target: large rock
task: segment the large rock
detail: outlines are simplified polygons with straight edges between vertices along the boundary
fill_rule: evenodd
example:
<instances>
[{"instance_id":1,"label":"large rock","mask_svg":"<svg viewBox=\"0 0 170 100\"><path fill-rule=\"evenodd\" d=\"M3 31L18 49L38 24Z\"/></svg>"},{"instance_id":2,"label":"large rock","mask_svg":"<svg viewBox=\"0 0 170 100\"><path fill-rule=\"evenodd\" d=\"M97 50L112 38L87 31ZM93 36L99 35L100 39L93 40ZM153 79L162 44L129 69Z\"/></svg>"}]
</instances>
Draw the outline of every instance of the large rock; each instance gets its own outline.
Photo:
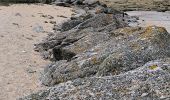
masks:
<instances>
[{"instance_id":1,"label":"large rock","mask_svg":"<svg viewBox=\"0 0 170 100\"><path fill-rule=\"evenodd\" d=\"M50 86L55 86L45 90L39 91L39 92L23 98L20 100L47 100L45 99L54 100L102 100L134 100L138 99L143 100L158 100L163 99L168 100L170 92L170 80L169 76L170 64L170 43L170 34L162 27L152 26L144 28L140 27L128 27L128 22L130 22L132 17L131 17L126 14L107 7L99 2L87 0L74 0L70 2L70 0L58 0L62 4L71 5L76 4L75 15L69 20L61 24L54 27L55 32L51 34L42 42L35 45L35 50L40 52L45 59L49 59L53 62L47 66L42 74L40 79L43 85ZM136 17L133 17L133 21L136 21Z\"/></svg>"},{"instance_id":2,"label":"large rock","mask_svg":"<svg viewBox=\"0 0 170 100\"><path fill-rule=\"evenodd\" d=\"M162 27L151 26L146 28L136 27L133 28L129 27L123 28L109 32L102 32L94 31L90 29L89 30L85 29L79 32L72 32L67 35L64 39L65 42L59 43L64 45L55 46L53 49L53 56L56 57L60 56L61 59L57 59L57 62L52 64L45 69L43 76L42 74L41 80L43 84L49 86L75 79L80 78L88 77L97 75L98 76L117 75L137 68L143 65L149 61L163 58L170 57L170 34ZM58 50L63 51L67 51L67 52L59 54ZM64 55L68 55L63 59L62 59ZM67 43L68 40L73 42ZM49 44L53 42L49 42Z\"/></svg>"},{"instance_id":3,"label":"large rock","mask_svg":"<svg viewBox=\"0 0 170 100\"><path fill-rule=\"evenodd\" d=\"M75 42L79 40L89 34L94 34L91 32L108 32L118 28L123 28L121 27L129 26L124 22L121 20L124 18L117 18L117 15L110 14L106 14L103 13L99 14L98 14L93 17L87 18L87 16L83 16L83 19L76 19L71 21L65 22L60 26L62 27L57 27L56 31L57 30L65 31L63 32L56 32L54 36L50 36L45 40L41 43L35 45L35 50L38 51L46 51L53 48L57 46L58 47L63 47L69 45L70 45ZM79 20L80 24L79 24L74 21ZM64 25L67 24L66 26ZM82 24L81 22L82 20Z\"/></svg>"},{"instance_id":4,"label":"large rock","mask_svg":"<svg viewBox=\"0 0 170 100\"><path fill-rule=\"evenodd\" d=\"M93 77L81 79L78 79L64 83L59 84L53 87L43 90L20 99L18 100L71 100L169 100L170 96L170 59L168 59L170 58L152 61L144 65L144 66L119 75L114 76L100 77Z\"/></svg>"}]
</instances>

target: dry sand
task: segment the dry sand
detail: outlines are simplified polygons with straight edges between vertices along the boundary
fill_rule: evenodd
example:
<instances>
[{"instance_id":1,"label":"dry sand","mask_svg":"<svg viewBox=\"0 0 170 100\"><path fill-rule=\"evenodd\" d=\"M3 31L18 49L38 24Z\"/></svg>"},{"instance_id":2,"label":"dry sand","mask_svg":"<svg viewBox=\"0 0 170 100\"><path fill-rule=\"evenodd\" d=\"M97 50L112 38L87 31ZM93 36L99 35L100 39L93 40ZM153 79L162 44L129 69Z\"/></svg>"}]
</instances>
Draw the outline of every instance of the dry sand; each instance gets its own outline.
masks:
<instances>
[{"instance_id":1,"label":"dry sand","mask_svg":"<svg viewBox=\"0 0 170 100\"><path fill-rule=\"evenodd\" d=\"M42 70L45 64L48 64L48 61L44 61L39 55L39 53L33 51L33 44L40 42L44 36L45 38L48 33L46 33L52 31L52 26L54 26L50 23L44 23L44 21L56 21L56 23L60 23L60 22L68 19L71 15L71 9L69 8L59 7L48 5L40 5L14 4L16 5L6 6L0 6L0 100L14 100L19 97L33 92L43 88L43 87L39 84L38 79L40 71ZM44 14L45 15L50 15L54 17L54 19L52 19L45 17L40 17ZM62 15L68 17L68 18L57 17L58 15ZM42 32L42 27L43 27L44 31L48 31L47 32ZM35 32L37 31L41 31L41 32Z\"/></svg>"}]
</instances>

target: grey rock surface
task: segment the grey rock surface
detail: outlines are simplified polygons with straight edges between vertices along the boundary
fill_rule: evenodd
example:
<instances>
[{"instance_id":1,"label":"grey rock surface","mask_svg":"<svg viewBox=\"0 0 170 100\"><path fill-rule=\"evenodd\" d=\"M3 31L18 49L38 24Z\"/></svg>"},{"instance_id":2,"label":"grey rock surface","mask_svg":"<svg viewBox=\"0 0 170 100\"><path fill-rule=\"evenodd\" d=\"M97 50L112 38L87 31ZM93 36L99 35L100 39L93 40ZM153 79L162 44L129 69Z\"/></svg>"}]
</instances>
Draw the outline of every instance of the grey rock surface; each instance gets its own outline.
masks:
<instances>
[{"instance_id":1,"label":"grey rock surface","mask_svg":"<svg viewBox=\"0 0 170 100\"><path fill-rule=\"evenodd\" d=\"M156 26L142 27L129 27L128 24L131 21L135 21L139 18L129 16L126 14L115 10L104 5L99 2L84 0L78 0L68 1L61 0L56 2L66 3L70 5L76 4L77 6L74 8L75 12L71 19L59 25L55 25L54 28L55 32L51 34L42 42L35 45L35 50L41 53L45 58L49 59L53 62L46 67L40 78L41 84L53 87L43 90L20 99L21 100L47 100L45 99L54 100L137 100L158 100L163 99L168 100L170 93L170 79L169 74L170 58L170 35L165 28Z\"/></svg>"},{"instance_id":2,"label":"grey rock surface","mask_svg":"<svg viewBox=\"0 0 170 100\"><path fill-rule=\"evenodd\" d=\"M102 76L117 75L137 68L141 66L150 61L168 57L170 56L170 35L165 28L161 27L151 26L146 28L136 27L128 27L127 23L130 19L129 15L119 12L114 12L111 14L100 12L99 14L95 13L91 14L87 13L81 15L61 24L61 27L56 27L62 31L60 32L56 32L55 35L50 36L45 40L41 43L35 45L35 50L41 52L46 52L46 58L50 58L50 59L55 62L48 66L47 67L40 79L41 79L42 84L49 86L53 86L53 85L65 82L79 78L82 78L94 76ZM75 21L79 21L79 23L74 23Z\"/></svg>"},{"instance_id":3,"label":"grey rock surface","mask_svg":"<svg viewBox=\"0 0 170 100\"><path fill-rule=\"evenodd\" d=\"M53 57L59 57L60 59L57 58L57 62L51 65L44 73L41 78L42 83L45 85L50 86L78 78L88 77L97 75L98 76L102 76L115 75L129 71L137 68L152 60L155 60L168 57L170 56L170 45L169 47L170 39L169 41L170 35L165 29L161 27L151 26L152 27L143 28L137 27L133 28L129 27L119 29L108 33L104 32L96 32L85 29L84 31L78 32L69 33L69 35L62 41L66 41L71 40L70 44L66 42L60 44L67 44L63 45L56 46L53 50ZM54 50L59 50L63 51L63 50L67 51L66 55L75 54L72 56L64 56L67 58L63 59L60 55L64 53L59 54L59 52ZM63 60L68 60L63 64ZM71 41L76 40L73 42Z\"/></svg>"},{"instance_id":4,"label":"grey rock surface","mask_svg":"<svg viewBox=\"0 0 170 100\"><path fill-rule=\"evenodd\" d=\"M45 99L52 100L137 100L135 99L142 100L169 100L170 96L169 97L170 91L170 58L165 58L167 59L164 59L152 61L148 63L143 66L125 73L114 76L98 77L90 77L82 79L79 78L75 80L66 82L67 83L62 83L43 91L39 91L38 93L35 93L21 99L19 100L47 100Z\"/></svg>"}]
</instances>

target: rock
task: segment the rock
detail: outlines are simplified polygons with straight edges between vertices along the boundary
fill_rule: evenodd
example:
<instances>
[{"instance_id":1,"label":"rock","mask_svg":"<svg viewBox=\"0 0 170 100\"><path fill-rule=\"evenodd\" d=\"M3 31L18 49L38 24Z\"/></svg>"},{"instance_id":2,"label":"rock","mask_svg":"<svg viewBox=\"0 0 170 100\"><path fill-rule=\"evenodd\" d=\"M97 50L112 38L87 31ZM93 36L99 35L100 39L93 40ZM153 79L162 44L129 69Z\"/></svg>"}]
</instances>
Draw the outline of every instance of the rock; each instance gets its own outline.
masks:
<instances>
[{"instance_id":1,"label":"rock","mask_svg":"<svg viewBox=\"0 0 170 100\"><path fill-rule=\"evenodd\" d=\"M128 24L135 22L139 19L129 16L125 13L115 10L99 2L88 0L57 0L55 1L70 5L75 5L74 11L75 13L69 21L54 26L54 33L48 35L41 43L35 44L34 50L40 52L44 58L49 59L52 61L44 70L40 78L41 84L48 86L52 86L47 89L43 90L20 99L21 100L80 100L128 100L155 100L166 99L168 100L170 92L170 75L169 71L170 67L170 35L164 27L150 26L145 28L139 27L129 27Z\"/></svg>"},{"instance_id":2,"label":"rock","mask_svg":"<svg viewBox=\"0 0 170 100\"><path fill-rule=\"evenodd\" d=\"M19 13L16 13L15 16L19 16L21 17L23 16Z\"/></svg>"},{"instance_id":3,"label":"rock","mask_svg":"<svg viewBox=\"0 0 170 100\"><path fill-rule=\"evenodd\" d=\"M122 39L119 38L122 38L118 36L116 40L119 39L117 42L113 42L113 41L107 46L109 46L107 50L111 51L112 52L100 65L99 70L101 70L97 73L100 77L100 75L108 75L112 74L113 75L122 73L136 68L141 66L147 62L149 61L163 58L168 57L170 56L168 52L170 52L170 50L168 50L170 46L168 45L170 41L166 41L169 39L166 37L170 37L169 33L163 28L161 27L151 26L144 29L144 30L140 28L130 29L129 31L128 27L126 31L126 28L120 31L125 31L125 38L124 35ZM123 42L119 44L118 41L123 41ZM112 50L110 46L112 46L113 49ZM131 35L127 37L126 36L126 35ZM113 43L117 43L118 44L113 44ZM115 47L116 48L118 49L116 51ZM104 53L105 52L106 54L106 51L102 52ZM134 34L133 35L133 30L134 32ZM135 31L136 29L136 34ZM132 35L131 33L132 31Z\"/></svg>"},{"instance_id":4,"label":"rock","mask_svg":"<svg viewBox=\"0 0 170 100\"><path fill-rule=\"evenodd\" d=\"M115 76L95 77L89 77L82 79L79 78L68 82L59 84L53 87L51 87L47 89L30 95L23 98L18 99L21 100L47 100L45 99L52 100L103 100L134 100L138 99L143 100L160 100L162 99L167 100L170 98L169 93L170 95L170 58L166 58L166 59L151 61L143 66L125 73Z\"/></svg>"},{"instance_id":5,"label":"rock","mask_svg":"<svg viewBox=\"0 0 170 100\"><path fill-rule=\"evenodd\" d=\"M79 34L79 32L67 33L70 34L63 39L66 45L62 45L64 42L59 43L62 44L55 47L66 50L72 54L73 52L74 56L70 56L69 60L67 59L58 59L57 62L60 62L60 60L67 60L67 63L54 64L51 66L55 66L52 73L49 68L49 72L44 72L44 74L41 78L42 83L45 85L50 86L70 80L98 75L96 76L100 76L117 75L137 68L152 60L160 59L162 58L169 57L170 52L170 48L169 44L170 42L169 37L170 39L170 35L163 27L149 26L151 27L143 28L138 27L134 28L130 28L130 27L119 29L115 31L107 33L90 31L87 31L87 29L82 30ZM63 58L57 55L53 51L53 56ZM67 42L70 37L71 41L72 42ZM52 81L46 81L50 79ZM75 40L71 38L76 38ZM48 44L53 44L52 42Z\"/></svg>"},{"instance_id":6,"label":"rock","mask_svg":"<svg viewBox=\"0 0 170 100\"><path fill-rule=\"evenodd\" d=\"M96 16L85 21L76 27L78 29L82 29L90 27L94 28L92 29L102 30L102 28L104 28L108 26L113 23L114 24L116 24L117 19L115 18L114 17L112 14L100 14Z\"/></svg>"},{"instance_id":7,"label":"rock","mask_svg":"<svg viewBox=\"0 0 170 100\"><path fill-rule=\"evenodd\" d=\"M5 37L3 36L5 35L0 35L1 38Z\"/></svg>"},{"instance_id":8,"label":"rock","mask_svg":"<svg viewBox=\"0 0 170 100\"><path fill-rule=\"evenodd\" d=\"M44 23L48 23L48 21L44 21Z\"/></svg>"},{"instance_id":9,"label":"rock","mask_svg":"<svg viewBox=\"0 0 170 100\"><path fill-rule=\"evenodd\" d=\"M84 0L83 3L88 5L92 5L98 2L97 0Z\"/></svg>"},{"instance_id":10,"label":"rock","mask_svg":"<svg viewBox=\"0 0 170 100\"><path fill-rule=\"evenodd\" d=\"M40 16L46 18L50 19L54 19L54 17L50 15L42 15Z\"/></svg>"},{"instance_id":11,"label":"rock","mask_svg":"<svg viewBox=\"0 0 170 100\"><path fill-rule=\"evenodd\" d=\"M25 70L29 73L36 73L36 71L30 68L28 68Z\"/></svg>"},{"instance_id":12,"label":"rock","mask_svg":"<svg viewBox=\"0 0 170 100\"><path fill-rule=\"evenodd\" d=\"M14 25L18 27L19 29L20 25L17 23L11 23Z\"/></svg>"},{"instance_id":13,"label":"rock","mask_svg":"<svg viewBox=\"0 0 170 100\"><path fill-rule=\"evenodd\" d=\"M60 25L55 27L56 32L55 35L47 37L43 42L35 45L35 50L44 53L46 58L50 58L50 60L55 61L49 66L53 66L52 69L48 66L46 72L45 70L41 78L42 84L49 86L53 86L53 85L65 82L79 78L82 78L94 76L99 76L118 75L129 71L137 68L143 65L149 61L164 58L170 56L170 45L169 47L170 39L169 41L170 35L165 29L161 27L151 26L146 28L136 27L128 27L127 23L133 17L129 17L127 14L116 11L111 8L103 8L107 9L106 13L102 12L96 13L91 13L96 6L89 6L85 8L87 9L82 8L86 5L83 5L81 9L81 6L74 11L77 12L83 9L84 13L71 19L71 20L67 21ZM63 60L66 61L63 64ZM132 21L137 20L136 18Z\"/></svg>"},{"instance_id":14,"label":"rock","mask_svg":"<svg viewBox=\"0 0 170 100\"><path fill-rule=\"evenodd\" d=\"M68 18L66 16L60 15L58 16L56 17Z\"/></svg>"},{"instance_id":15,"label":"rock","mask_svg":"<svg viewBox=\"0 0 170 100\"><path fill-rule=\"evenodd\" d=\"M76 1L72 4L78 5L82 5L84 0L74 0Z\"/></svg>"},{"instance_id":16,"label":"rock","mask_svg":"<svg viewBox=\"0 0 170 100\"><path fill-rule=\"evenodd\" d=\"M52 3L55 4L57 6L70 7L70 4L62 2L54 2L56 3Z\"/></svg>"},{"instance_id":17,"label":"rock","mask_svg":"<svg viewBox=\"0 0 170 100\"><path fill-rule=\"evenodd\" d=\"M75 27L79 24L83 22L79 20L70 20L68 21L67 21L63 23L60 25L58 25L54 26L54 30L57 31L61 31L62 32L67 31Z\"/></svg>"},{"instance_id":18,"label":"rock","mask_svg":"<svg viewBox=\"0 0 170 100\"><path fill-rule=\"evenodd\" d=\"M55 24L56 24L56 21L51 21L48 23Z\"/></svg>"},{"instance_id":19,"label":"rock","mask_svg":"<svg viewBox=\"0 0 170 100\"><path fill-rule=\"evenodd\" d=\"M56 25L54 28L55 30L63 32L63 31L67 31L73 29L71 28L78 29L83 29L91 27L92 28L95 30L106 30L106 27L108 30L110 26L111 30L112 28L116 28L124 26L126 26L128 25L123 22L118 21L117 23L117 19L116 16L115 16L111 14L99 14L93 17L93 15L89 15L91 14L87 15L83 15L78 18L76 18L72 20L70 20L61 24L62 25ZM118 27L115 27L116 26Z\"/></svg>"},{"instance_id":20,"label":"rock","mask_svg":"<svg viewBox=\"0 0 170 100\"><path fill-rule=\"evenodd\" d=\"M96 16L91 18L87 18L87 16L82 19L78 19L72 20L65 22L59 26L57 26L56 25L55 30L59 30L62 31L58 33L57 32L55 36L49 37L41 43L35 45L35 50L38 51L46 51L53 48L57 46L58 47L64 47L68 45L70 45L77 41L86 35L87 33L91 34L93 34L88 32L94 31L98 32L99 31L108 32L114 29L115 29L127 26L128 25L120 20L117 20L116 16L107 14L100 14ZM64 33L61 32L64 31Z\"/></svg>"},{"instance_id":21,"label":"rock","mask_svg":"<svg viewBox=\"0 0 170 100\"><path fill-rule=\"evenodd\" d=\"M39 33L44 31L44 28L41 26L37 24L36 24L33 29L33 31Z\"/></svg>"}]
</instances>

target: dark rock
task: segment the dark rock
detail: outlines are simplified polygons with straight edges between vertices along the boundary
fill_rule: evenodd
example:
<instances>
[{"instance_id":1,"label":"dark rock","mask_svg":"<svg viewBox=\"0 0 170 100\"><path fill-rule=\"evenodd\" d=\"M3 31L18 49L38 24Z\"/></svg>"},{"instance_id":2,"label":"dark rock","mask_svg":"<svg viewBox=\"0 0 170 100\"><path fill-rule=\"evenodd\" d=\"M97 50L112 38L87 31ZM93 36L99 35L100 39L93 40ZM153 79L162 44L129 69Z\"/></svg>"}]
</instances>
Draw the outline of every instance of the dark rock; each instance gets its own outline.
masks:
<instances>
[{"instance_id":1,"label":"dark rock","mask_svg":"<svg viewBox=\"0 0 170 100\"><path fill-rule=\"evenodd\" d=\"M81 5L82 5L84 0L74 0L76 1L72 4Z\"/></svg>"},{"instance_id":2,"label":"dark rock","mask_svg":"<svg viewBox=\"0 0 170 100\"><path fill-rule=\"evenodd\" d=\"M44 23L48 23L48 21L44 21Z\"/></svg>"},{"instance_id":3,"label":"dark rock","mask_svg":"<svg viewBox=\"0 0 170 100\"><path fill-rule=\"evenodd\" d=\"M68 18L66 16L60 15L58 16L56 17Z\"/></svg>"},{"instance_id":4,"label":"dark rock","mask_svg":"<svg viewBox=\"0 0 170 100\"><path fill-rule=\"evenodd\" d=\"M56 21L51 21L48 23L55 24L56 24Z\"/></svg>"},{"instance_id":5,"label":"dark rock","mask_svg":"<svg viewBox=\"0 0 170 100\"><path fill-rule=\"evenodd\" d=\"M111 14L100 14L98 15L93 17L87 20L80 24L75 28L79 29L83 29L91 27L92 28L95 30L102 30L113 24L114 24L114 28L122 27L127 26L124 22L119 22L115 16ZM121 23L122 25L123 26L120 25Z\"/></svg>"},{"instance_id":6,"label":"dark rock","mask_svg":"<svg viewBox=\"0 0 170 100\"><path fill-rule=\"evenodd\" d=\"M63 2L56 2L55 5L57 6L70 7L70 4Z\"/></svg>"},{"instance_id":7,"label":"dark rock","mask_svg":"<svg viewBox=\"0 0 170 100\"><path fill-rule=\"evenodd\" d=\"M54 19L54 17L50 15L42 15L40 16L46 18L50 19Z\"/></svg>"},{"instance_id":8,"label":"dark rock","mask_svg":"<svg viewBox=\"0 0 170 100\"><path fill-rule=\"evenodd\" d=\"M48 51L48 50L53 48L56 47L56 46L61 48L72 44L77 41L81 38L85 36L88 33L92 31L106 31L108 32L114 29L115 29L127 26L126 23L123 22L114 17L114 15L100 14L96 16L91 18L90 17L88 18L87 16L82 19L71 20L67 22L65 22L61 25L54 28L55 30L66 31L63 33L56 33L56 35L51 37L47 37L47 39L43 42L35 45L35 50L38 51ZM67 42L64 40L68 40L70 39L74 41L67 41ZM85 22L82 22L83 21Z\"/></svg>"},{"instance_id":9,"label":"dark rock","mask_svg":"<svg viewBox=\"0 0 170 100\"><path fill-rule=\"evenodd\" d=\"M67 31L75 27L79 24L83 22L80 20L70 20L66 22L65 22L60 25L57 25L53 28L57 31L61 31L62 32Z\"/></svg>"}]
</instances>

